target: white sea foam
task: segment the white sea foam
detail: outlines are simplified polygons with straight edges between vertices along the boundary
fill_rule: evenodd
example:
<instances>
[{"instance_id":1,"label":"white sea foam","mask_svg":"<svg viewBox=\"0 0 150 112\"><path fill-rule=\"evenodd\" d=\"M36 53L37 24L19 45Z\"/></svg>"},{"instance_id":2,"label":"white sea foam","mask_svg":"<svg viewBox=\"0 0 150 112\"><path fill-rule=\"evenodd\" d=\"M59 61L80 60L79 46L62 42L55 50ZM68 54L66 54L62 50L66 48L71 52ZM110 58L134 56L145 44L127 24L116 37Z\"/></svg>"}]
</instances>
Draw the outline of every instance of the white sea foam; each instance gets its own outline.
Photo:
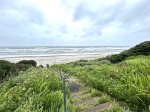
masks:
<instances>
[{"instance_id":1,"label":"white sea foam","mask_svg":"<svg viewBox=\"0 0 150 112\"><path fill-rule=\"evenodd\" d=\"M107 46L105 47L6 47L0 48L0 58L13 57L31 57L35 56L39 57L50 56L48 57L59 56L69 56L74 55L72 56L81 55L95 55L102 54L108 52L113 52L118 53L129 48L130 47L115 47Z\"/></svg>"}]
</instances>

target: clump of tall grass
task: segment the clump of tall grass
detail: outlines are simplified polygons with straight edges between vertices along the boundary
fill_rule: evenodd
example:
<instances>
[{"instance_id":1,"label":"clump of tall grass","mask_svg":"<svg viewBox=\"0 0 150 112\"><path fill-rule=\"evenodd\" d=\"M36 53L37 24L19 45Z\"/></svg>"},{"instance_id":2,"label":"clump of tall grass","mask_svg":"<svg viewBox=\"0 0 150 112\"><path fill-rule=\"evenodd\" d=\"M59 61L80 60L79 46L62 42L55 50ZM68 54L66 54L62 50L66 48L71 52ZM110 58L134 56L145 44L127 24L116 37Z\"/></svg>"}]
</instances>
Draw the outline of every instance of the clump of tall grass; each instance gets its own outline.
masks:
<instances>
[{"instance_id":1,"label":"clump of tall grass","mask_svg":"<svg viewBox=\"0 0 150 112\"><path fill-rule=\"evenodd\" d=\"M21 72L18 76L12 78L7 81L6 81L0 85L0 112L46 112L61 112L63 109L63 98L61 81L60 76L52 71L51 69L47 69L33 68L35 69L31 69L25 72ZM73 108L69 100L69 94L67 99L68 105L67 107L68 111L73 112Z\"/></svg>"},{"instance_id":2,"label":"clump of tall grass","mask_svg":"<svg viewBox=\"0 0 150 112\"><path fill-rule=\"evenodd\" d=\"M113 101L110 107L110 108L107 109L101 112L132 112L128 109L130 108L124 108L119 106L119 104L114 101L114 103Z\"/></svg>"},{"instance_id":3,"label":"clump of tall grass","mask_svg":"<svg viewBox=\"0 0 150 112\"><path fill-rule=\"evenodd\" d=\"M98 103L101 104L106 103L111 101L110 97L109 97L105 95L103 95L103 96L99 98Z\"/></svg>"}]
</instances>

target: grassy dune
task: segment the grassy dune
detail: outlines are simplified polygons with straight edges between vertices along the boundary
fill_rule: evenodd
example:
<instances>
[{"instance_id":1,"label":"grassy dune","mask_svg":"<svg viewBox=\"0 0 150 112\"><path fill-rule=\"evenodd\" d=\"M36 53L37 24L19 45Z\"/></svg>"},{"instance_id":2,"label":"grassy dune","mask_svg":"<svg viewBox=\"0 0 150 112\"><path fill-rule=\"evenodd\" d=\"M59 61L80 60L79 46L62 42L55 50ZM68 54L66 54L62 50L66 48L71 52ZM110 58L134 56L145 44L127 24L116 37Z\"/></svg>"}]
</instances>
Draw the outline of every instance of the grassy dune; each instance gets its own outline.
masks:
<instances>
[{"instance_id":1,"label":"grassy dune","mask_svg":"<svg viewBox=\"0 0 150 112\"><path fill-rule=\"evenodd\" d=\"M136 112L149 112L150 100L150 56L138 56L136 57L131 57L124 61L120 63L116 64L112 64L107 60L100 60L90 61L82 60L77 62L73 62L68 64L62 65L55 65L56 67L65 71L80 78L81 79L91 86L97 89L106 93L116 99L120 102L127 104L130 108L132 110Z\"/></svg>"},{"instance_id":2,"label":"grassy dune","mask_svg":"<svg viewBox=\"0 0 150 112\"><path fill-rule=\"evenodd\" d=\"M48 69L44 68L38 68L40 67L33 68L27 64L26 66L27 61L23 61L23 66L21 61L21 64L12 64L8 62L2 60L0 66L0 77L3 82L0 85L0 112L63 112L63 98L61 80L59 75L50 68L54 67L64 71L74 76L78 77L78 79L83 81L86 85L91 87L95 91L105 94L107 95L98 101L102 103L109 100L106 98L112 99L116 102L117 100L117 106L112 106L115 108L105 111L108 112L125 112L120 108L120 104L125 109L129 107L131 111L138 112L150 112L150 51L150 41L146 41L134 47L119 54L106 57L106 58L88 61L86 60L82 60L65 64L55 65ZM67 112L75 112L74 108L71 103L70 96L70 92L67 85ZM17 75L10 75L13 71L17 71ZM37 64L33 61L29 61L33 63L33 67ZM19 72L23 70L27 70L23 72ZM142 56L136 56L140 54Z\"/></svg>"},{"instance_id":3,"label":"grassy dune","mask_svg":"<svg viewBox=\"0 0 150 112\"><path fill-rule=\"evenodd\" d=\"M49 69L34 68L30 69L25 72L21 72L18 76L11 78L7 81L3 82L5 83L0 84L0 112L59 112L57 111L62 112L63 110L63 98L61 81L59 75L55 73L50 69ZM72 105L70 104L69 95L69 90L66 92L68 93L67 108L68 112L74 112Z\"/></svg>"}]
</instances>

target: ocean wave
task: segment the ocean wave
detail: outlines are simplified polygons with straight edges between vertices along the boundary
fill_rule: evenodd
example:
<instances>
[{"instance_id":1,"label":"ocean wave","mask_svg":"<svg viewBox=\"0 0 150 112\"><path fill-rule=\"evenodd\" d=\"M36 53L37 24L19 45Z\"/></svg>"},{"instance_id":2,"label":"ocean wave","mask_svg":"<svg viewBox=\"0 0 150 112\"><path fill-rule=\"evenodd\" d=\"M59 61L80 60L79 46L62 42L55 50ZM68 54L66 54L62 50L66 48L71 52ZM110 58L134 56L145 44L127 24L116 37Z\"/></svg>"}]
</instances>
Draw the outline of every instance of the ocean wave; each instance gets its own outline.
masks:
<instances>
[{"instance_id":1,"label":"ocean wave","mask_svg":"<svg viewBox=\"0 0 150 112\"><path fill-rule=\"evenodd\" d=\"M110 46L104 47L105 46L101 47L82 47L84 46L80 47L79 46L77 47L14 47L8 48L10 47L0 48L0 58L11 57L17 57L34 56L48 56L65 55L72 55L87 54L87 55L90 54L98 54L106 52L120 52L129 48L130 47L114 47Z\"/></svg>"}]
</instances>

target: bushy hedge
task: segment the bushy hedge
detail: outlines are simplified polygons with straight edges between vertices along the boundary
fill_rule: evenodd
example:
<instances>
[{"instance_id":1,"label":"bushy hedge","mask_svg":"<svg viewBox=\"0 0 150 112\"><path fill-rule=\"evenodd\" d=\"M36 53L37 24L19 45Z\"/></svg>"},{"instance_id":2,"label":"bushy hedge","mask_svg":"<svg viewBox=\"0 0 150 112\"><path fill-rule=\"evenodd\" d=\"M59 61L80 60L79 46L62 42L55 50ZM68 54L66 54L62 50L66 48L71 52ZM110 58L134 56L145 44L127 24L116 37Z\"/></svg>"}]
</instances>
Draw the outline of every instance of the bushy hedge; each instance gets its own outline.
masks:
<instances>
[{"instance_id":1,"label":"bushy hedge","mask_svg":"<svg viewBox=\"0 0 150 112\"><path fill-rule=\"evenodd\" d=\"M2 80L13 72L14 72L14 64L11 63L7 61L1 60L0 61L0 82Z\"/></svg>"},{"instance_id":2,"label":"bushy hedge","mask_svg":"<svg viewBox=\"0 0 150 112\"><path fill-rule=\"evenodd\" d=\"M119 54L112 55L109 57L107 58L111 61L109 62L116 63L120 62L131 56L144 55L150 55L150 41L146 41L146 42L141 43L130 49L122 52Z\"/></svg>"},{"instance_id":3,"label":"bushy hedge","mask_svg":"<svg viewBox=\"0 0 150 112\"><path fill-rule=\"evenodd\" d=\"M16 72L28 70L27 69L33 66L29 64L17 64L19 63L15 64L15 70Z\"/></svg>"},{"instance_id":4,"label":"bushy hedge","mask_svg":"<svg viewBox=\"0 0 150 112\"><path fill-rule=\"evenodd\" d=\"M38 64L33 60L31 60L27 61L29 60L24 60L19 62L15 64L8 61L2 60L0 60L0 81L1 81L7 77L7 76L11 75L15 75L20 71L24 71L31 67L32 66L34 67Z\"/></svg>"},{"instance_id":5,"label":"bushy hedge","mask_svg":"<svg viewBox=\"0 0 150 112\"><path fill-rule=\"evenodd\" d=\"M35 67L37 65L36 61L32 60L23 60L21 61L20 61L16 64L24 64L31 65Z\"/></svg>"}]
</instances>

